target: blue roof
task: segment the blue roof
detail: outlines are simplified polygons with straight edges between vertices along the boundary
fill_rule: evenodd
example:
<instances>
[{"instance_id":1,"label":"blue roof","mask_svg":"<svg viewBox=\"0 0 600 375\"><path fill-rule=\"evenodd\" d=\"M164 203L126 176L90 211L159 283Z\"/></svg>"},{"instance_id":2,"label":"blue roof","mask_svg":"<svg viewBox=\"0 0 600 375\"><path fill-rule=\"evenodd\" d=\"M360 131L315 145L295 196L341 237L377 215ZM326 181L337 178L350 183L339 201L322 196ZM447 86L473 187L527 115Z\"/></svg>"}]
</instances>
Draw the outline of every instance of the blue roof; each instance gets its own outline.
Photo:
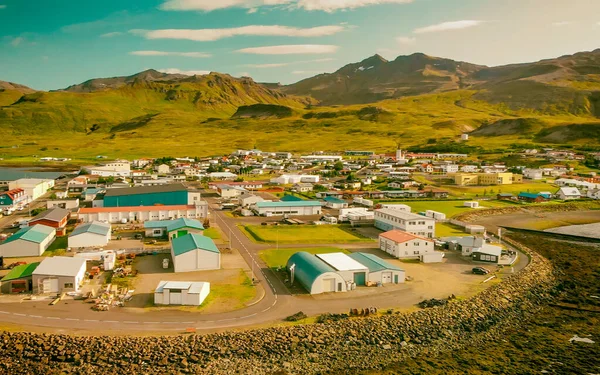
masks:
<instances>
[{"instance_id":1,"label":"blue roof","mask_svg":"<svg viewBox=\"0 0 600 375\"><path fill-rule=\"evenodd\" d=\"M144 228L152 229L155 228L165 228L169 232L180 229L185 228L192 228L202 230L206 229L202 225L199 220L194 219L182 218L174 220L147 221L144 224Z\"/></svg>"},{"instance_id":2,"label":"blue roof","mask_svg":"<svg viewBox=\"0 0 600 375\"><path fill-rule=\"evenodd\" d=\"M304 200L300 198L292 195L288 195L286 194L279 200L286 202L291 202L302 201Z\"/></svg>"},{"instance_id":3,"label":"blue roof","mask_svg":"<svg viewBox=\"0 0 600 375\"><path fill-rule=\"evenodd\" d=\"M318 201L310 200L312 201L304 200L303 201L283 202L260 202L256 203L257 208L269 208L290 207L311 207L316 206L320 207L321 203Z\"/></svg>"},{"instance_id":4,"label":"blue roof","mask_svg":"<svg viewBox=\"0 0 600 375\"><path fill-rule=\"evenodd\" d=\"M312 286L315 280L321 275L325 273L331 272L335 273L336 271L319 258L307 252L297 252L290 257L287 263L288 271L291 265L295 264L294 277L299 283L310 292L312 290Z\"/></svg>"},{"instance_id":5,"label":"blue roof","mask_svg":"<svg viewBox=\"0 0 600 375\"><path fill-rule=\"evenodd\" d=\"M204 250L216 253L220 253L213 240L205 236L197 234L186 234L186 235L175 238L172 240L172 244L173 252L175 256L179 255L198 249Z\"/></svg>"},{"instance_id":6,"label":"blue roof","mask_svg":"<svg viewBox=\"0 0 600 375\"><path fill-rule=\"evenodd\" d=\"M350 254L348 256L362 264L368 268L370 272L375 272L387 270L404 271L404 270L396 266L391 264L380 258L372 254L359 252Z\"/></svg>"},{"instance_id":7,"label":"blue roof","mask_svg":"<svg viewBox=\"0 0 600 375\"><path fill-rule=\"evenodd\" d=\"M3 244L15 241L20 239L36 243L41 243L53 233L55 229L47 226L38 224L30 227L26 227L21 229L3 242Z\"/></svg>"},{"instance_id":8,"label":"blue roof","mask_svg":"<svg viewBox=\"0 0 600 375\"><path fill-rule=\"evenodd\" d=\"M93 221L93 222L80 225L74 229L72 233L68 236L70 237L81 234L86 233L92 233L101 235L105 236L110 233L111 229L111 225L109 224L97 221Z\"/></svg>"},{"instance_id":9,"label":"blue roof","mask_svg":"<svg viewBox=\"0 0 600 375\"><path fill-rule=\"evenodd\" d=\"M537 197L541 195L536 193L531 193L521 192L520 194L519 192L519 197L523 197L533 199L539 198Z\"/></svg>"},{"instance_id":10,"label":"blue roof","mask_svg":"<svg viewBox=\"0 0 600 375\"><path fill-rule=\"evenodd\" d=\"M328 202L329 203L336 203L340 204L347 203L347 202L341 199L334 197L329 196L325 198L324 197L324 201Z\"/></svg>"}]
</instances>

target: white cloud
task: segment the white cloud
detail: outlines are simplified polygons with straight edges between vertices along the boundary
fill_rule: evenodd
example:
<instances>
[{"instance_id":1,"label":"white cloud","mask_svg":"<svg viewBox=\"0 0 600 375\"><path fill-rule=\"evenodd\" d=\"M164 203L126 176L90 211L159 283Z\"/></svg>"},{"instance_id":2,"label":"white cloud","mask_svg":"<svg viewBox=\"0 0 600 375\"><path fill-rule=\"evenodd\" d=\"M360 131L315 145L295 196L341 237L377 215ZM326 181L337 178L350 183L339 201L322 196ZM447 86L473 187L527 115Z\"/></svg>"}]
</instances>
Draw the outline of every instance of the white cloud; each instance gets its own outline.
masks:
<instances>
[{"instance_id":1,"label":"white cloud","mask_svg":"<svg viewBox=\"0 0 600 375\"><path fill-rule=\"evenodd\" d=\"M430 33L444 31L448 31L455 30L464 29L477 26L483 23L483 21L475 20L462 20L458 21L446 22L416 29L413 31L415 34Z\"/></svg>"},{"instance_id":2,"label":"white cloud","mask_svg":"<svg viewBox=\"0 0 600 375\"><path fill-rule=\"evenodd\" d=\"M213 11L218 9L235 8L244 8L253 9L263 6L284 6L290 9L302 9L310 11L320 11L331 12L339 10L346 10L375 5L388 4L404 4L413 2L415 0L166 0L159 8L163 10L176 11Z\"/></svg>"},{"instance_id":3,"label":"white cloud","mask_svg":"<svg viewBox=\"0 0 600 375\"><path fill-rule=\"evenodd\" d=\"M8 7L5 5L0 5L0 9L4 9Z\"/></svg>"},{"instance_id":4,"label":"white cloud","mask_svg":"<svg viewBox=\"0 0 600 375\"><path fill-rule=\"evenodd\" d=\"M559 27L566 26L572 24L572 22L568 21L557 21L559 22L554 22L553 21L552 26Z\"/></svg>"},{"instance_id":5,"label":"white cloud","mask_svg":"<svg viewBox=\"0 0 600 375\"><path fill-rule=\"evenodd\" d=\"M210 71L200 70L182 70L175 68L168 68L166 69L158 69L159 72L170 74L181 74L190 76L197 75L206 75L210 74Z\"/></svg>"},{"instance_id":6,"label":"white cloud","mask_svg":"<svg viewBox=\"0 0 600 375\"><path fill-rule=\"evenodd\" d=\"M323 58L321 59L307 60L290 62L286 63L277 63L255 64L247 64L243 66L254 68L269 68L282 67L292 65L304 64L311 63L315 63L326 62L336 60L332 58Z\"/></svg>"},{"instance_id":7,"label":"white cloud","mask_svg":"<svg viewBox=\"0 0 600 375\"><path fill-rule=\"evenodd\" d=\"M280 45L276 46L271 46L246 48L235 51L242 53L266 55L275 55L298 54L318 54L335 53L339 47L332 45Z\"/></svg>"},{"instance_id":8,"label":"white cloud","mask_svg":"<svg viewBox=\"0 0 600 375\"><path fill-rule=\"evenodd\" d=\"M319 74L323 72L319 71L313 71L315 70L309 71L296 70L291 72L291 73L295 75L306 75Z\"/></svg>"},{"instance_id":9,"label":"white cloud","mask_svg":"<svg viewBox=\"0 0 600 375\"><path fill-rule=\"evenodd\" d=\"M416 42L416 38L412 37L405 37L399 36L401 37L397 37L396 40L400 45L414 45Z\"/></svg>"},{"instance_id":10,"label":"white cloud","mask_svg":"<svg viewBox=\"0 0 600 375\"><path fill-rule=\"evenodd\" d=\"M237 74L239 75L237 76L242 77L251 77L250 73L248 72L241 72Z\"/></svg>"},{"instance_id":11,"label":"white cloud","mask_svg":"<svg viewBox=\"0 0 600 375\"><path fill-rule=\"evenodd\" d=\"M211 55L206 53L200 52L173 52L161 51L146 50L142 51L134 51L130 52L131 55L142 56L178 56L183 57L204 58L211 57Z\"/></svg>"},{"instance_id":12,"label":"white cloud","mask_svg":"<svg viewBox=\"0 0 600 375\"><path fill-rule=\"evenodd\" d=\"M235 36L247 35L258 36L276 36L299 37L316 37L332 35L343 31L345 27L335 25L314 27L312 28L300 28L274 25L270 26L260 25L251 25L237 28L209 29L170 29L148 30L130 30L131 33L142 36L148 39L180 39L198 41L214 41Z\"/></svg>"},{"instance_id":13,"label":"white cloud","mask_svg":"<svg viewBox=\"0 0 600 375\"><path fill-rule=\"evenodd\" d=\"M258 8L251 8L245 13L249 14L253 14L257 12L258 10Z\"/></svg>"},{"instance_id":14,"label":"white cloud","mask_svg":"<svg viewBox=\"0 0 600 375\"><path fill-rule=\"evenodd\" d=\"M121 32L108 32L110 33L101 34L100 37L104 37L108 38L118 36L124 34Z\"/></svg>"},{"instance_id":15,"label":"white cloud","mask_svg":"<svg viewBox=\"0 0 600 375\"><path fill-rule=\"evenodd\" d=\"M248 64L243 66L254 68L272 68L288 66L290 64L288 63L269 63L265 64Z\"/></svg>"},{"instance_id":16,"label":"white cloud","mask_svg":"<svg viewBox=\"0 0 600 375\"><path fill-rule=\"evenodd\" d=\"M14 37L10 43L12 46L16 47L18 46L25 41L25 38L23 37Z\"/></svg>"}]
</instances>

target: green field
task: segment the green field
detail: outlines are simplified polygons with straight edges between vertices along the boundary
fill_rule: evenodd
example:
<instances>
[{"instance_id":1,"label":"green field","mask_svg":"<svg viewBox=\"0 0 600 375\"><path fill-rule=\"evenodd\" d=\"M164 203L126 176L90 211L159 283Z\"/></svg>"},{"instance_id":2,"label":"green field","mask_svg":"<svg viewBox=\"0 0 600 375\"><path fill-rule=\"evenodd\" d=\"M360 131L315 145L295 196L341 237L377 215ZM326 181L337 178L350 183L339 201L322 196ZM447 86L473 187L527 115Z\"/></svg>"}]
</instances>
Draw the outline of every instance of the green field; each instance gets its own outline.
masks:
<instances>
[{"instance_id":1,"label":"green field","mask_svg":"<svg viewBox=\"0 0 600 375\"><path fill-rule=\"evenodd\" d=\"M462 201L408 201L406 202L395 202L408 205L412 208L412 212L415 213L424 212L428 210L432 210L446 214L448 218L470 211L472 209L464 206ZM502 201L493 200L491 201L480 201L480 207L487 207L491 208L511 206L514 204Z\"/></svg>"},{"instance_id":2,"label":"green field","mask_svg":"<svg viewBox=\"0 0 600 375\"><path fill-rule=\"evenodd\" d=\"M234 310L243 308L256 296L256 288L243 270L240 270L239 277L237 280L229 280L227 284L223 284L211 283L210 288L210 292L202 304L192 310L209 310L212 308L222 308L222 306L227 306L227 310Z\"/></svg>"},{"instance_id":3,"label":"green field","mask_svg":"<svg viewBox=\"0 0 600 375\"><path fill-rule=\"evenodd\" d=\"M221 237L220 232L215 228L208 228L203 231L203 235L210 238L214 240L222 238Z\"/></svg>"},{"instance_id":4,"label":"green field","mask_svg":"<svg viewBox=\"0 0 600 375\"><path fill-rule=\"evenodd\" d=\"M371 240L349 232L346 228L338 225L305 225L297 226L280 225L276 226L245 226L244 231L249 238L257 242L269 243L292 244L297 244L308 243L306 244L331 243L366 242Z\"/></svg>"},{"instance_id":5,"label":"green field","mask_svg":"<svg viewBox=\"0 0 600 375\"><path fill-rule=\"evenodd\" d=\"M61 237L56 237L56 238L43 254L43 256L59 256L64 254L65 253L68 246L68 238L67 236L63 236Z\"/></svg>"},{"instance_id":6,"label":"green field","mask_svg":"<svg viewBox=\"0 0 600 375\"><path fill-rule=\"evenodd\" d=\"M517 195L521 192L525 192L538 193L544 191L549 191L553 193L557 191L559 188L544 181L532 181L519 184L490 186L464 186L464 187L453 185L442 185L441 188L450 192L451 195L458 197L472 198L473 197L484 197L484 196L492 198L501 193L510 193Z\"/></svg>"},{"instance_id":7,"label":"green field","mask_svg":"<svg viewBox=\"0 0 600 375\"><path fill-rule=\"evenodd\" d=\"M341 252L346 254L350 253L346 250L338 248L326 247L318 247L316 248L296 248L274 249L264 250L259 252L259 255L264 262L271 268L285 267L290 257L295 253L303 251L313 254L334 253Z\"/></svg>"},{"instance_id":8,"label":"green field","mask_svg":"<svg viewBox=\"0 0 600 375\"><path fill-rule=\"evenodd\" d=\"M436 222L436 237L460 237L469 236L469 234L463 231L462 232L462 228L451 224Z\"/></svg>"}]
</instances>

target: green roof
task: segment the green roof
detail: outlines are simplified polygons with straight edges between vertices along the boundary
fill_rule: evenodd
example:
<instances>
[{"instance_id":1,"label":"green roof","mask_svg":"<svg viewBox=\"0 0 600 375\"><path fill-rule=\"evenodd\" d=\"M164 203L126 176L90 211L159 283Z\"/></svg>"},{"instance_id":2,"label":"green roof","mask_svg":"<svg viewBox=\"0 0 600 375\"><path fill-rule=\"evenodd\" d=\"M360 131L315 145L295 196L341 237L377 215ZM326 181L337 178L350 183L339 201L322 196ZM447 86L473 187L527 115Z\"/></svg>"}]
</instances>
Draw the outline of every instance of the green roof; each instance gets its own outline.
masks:
<instances>
[{"instance_id":1,"label":"green roof","mask_svg":"<svg viewBox=\"0 0 600 375\"><path fill-rule=\"evenodd\" d=\"M335 197L329 196L325 198L324 197L324 201L328 202L329 203L339 203L337 204L347 203L347 202L341 199Z\"/></svg>"},{"instance_id":2,"label":"green roof","mask_svg":"<svg viewBox=\"0 0 600 375\"><path fill-rule=\"evenodd\" d=\"M200 249L216 253L220 253L213 240L208 237L202 235L196 234L186 234L186 235L175 238L172 241L172 246L173 252L175 256L183 254L193 250Z\"/></svg>"},{"instance_id":3,"label":"green roof","mask_svg":"<svg viewBox=\"0 0 600 375\"><path fill-rule=\"evenodd\" d=\"M92 233L106 236L111 230L110 224L95 221L93 222L84 224L77 226L69 236L70 237L81 234L86 233Z\"/></svg>"},{"instance_id":4,"label":"green roof","mask_svg":"<svg viewBox=\"0 0 600 375\"><path fill-rule=\"evenodd\" d=\"M26 227L21 229L3 242L3 244L15 241L19 239L37 243L41 243L54 232L54 228L43 225L38 224L30 227Z\"/></svg>"},{"instance_id":5,"label":"green roof","mask_svg":"<svg viewBox=\"0 0 600 375\"><path fill-rule=\"evenodd\" d=\"M365 266L369 269L369 272L375 272L388 270L405 271L398 267L387 262L379 257L372 254L358 252L360 253L353 253L348 256L357 261Z\"/></svg>"},{"instance_id":6,"label":"green roof","mask_svg":"<svg viewBox=\"0 0 600 375\"><path fill-rule=\"evenodd\" d=\"M284 202L293 202L302 201L304 200L300 198L295 196L286 194L280 200Z\"/></svg>"},{"instance_id":7,"label":"green roof","mask_svg":"<svg viewBox=\"0 0 600 375\"><path fill-rule=\"evenodd\" d=\"M312 286L315 280L321 275L325 273L331 272L335 273L335 270L320 259L313 255L307 252L297 252L290 257L287 263L287 267L288 271L292 264L295 264L294 277L299 283L310 292L312 290Z\"/></svg>"},{"instance_id":8,"label":"green roof","mask_svg":"<svg viewBox=\"0 0 600 375\"><path fill-rule=\"evenodd\" d=\"M297 201L287 202L283 201L277 202L260 202L256 203L256 208L269 208L290 207L302 207L321 206L321 202L312 200L311 201L305 200L301 201Z\"/></svg>"},{"instance_id":9,"label":"green roof","mask_svg":"<svg viewBox=\"0 0 600 375\"><path fill-rule=\"evenodd\" d=\"M148 221L144 222L144 228L152 229L155 228L165 228L169 232L180 229L185 228L192 228L201 230L205 229L199 220L194 219L180 218L175 220Z\"/></svg>"},{"instance_id":10,"label":"green roof","mask_svg":"<svg viewBox=\"0 0 600 375\"><path fill-rule=\"evenodd\" d=\"M35 263L20 265L14 268L6 275L0 281L9 281L32 276L32 274L38 266L39 266L40 262L35 262Z\"/></svg>"}]
</instances>

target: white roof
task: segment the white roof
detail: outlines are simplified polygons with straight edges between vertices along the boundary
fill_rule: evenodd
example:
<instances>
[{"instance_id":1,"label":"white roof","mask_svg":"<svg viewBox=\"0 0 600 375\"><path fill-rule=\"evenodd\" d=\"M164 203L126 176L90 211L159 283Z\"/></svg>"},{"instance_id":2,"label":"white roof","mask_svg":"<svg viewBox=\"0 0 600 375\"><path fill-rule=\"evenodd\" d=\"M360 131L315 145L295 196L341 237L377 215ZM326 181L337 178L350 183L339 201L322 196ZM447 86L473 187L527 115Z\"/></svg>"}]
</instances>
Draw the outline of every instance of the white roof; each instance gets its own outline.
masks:
<instances>
[{"instance_id":1,"label":"white roof","mask_svg":"<svg viewBox=\"0 0 600 375\"><path fill-rule=\"evenodd\" d=\"M576 188L566 187L562 187L560 190L561 193L567 196L571 195L573 196L577 196L581 195L580 191Z\"/></svg>"},{"instance_id":2,"label":"white roof","mask_svg":"<svg viewBox=\"0 0 600 375\"><path fill-rule=\"evenodd\" d=\"M66 257L57 256L55 257L51 257L45 258L35 270L32 275L61 276L74 276L78 275L82 268L86 268L86 259L82 258Z\"/></svg>"},{"instance_id":3,"label":"white roof","mask_svg":"<svg viewBox=\"0 0 600 375\"><path fill-rule=\"evenodd\" d=\"M490 255L494 255L498 257L500 257L501 256L502 248L498 246L486 244L485 244L480 248L475 249L473 250L474 254L476 252Z\"/></svg>"},{"instance_id":4,"label":"white roof","mask_svg":"<svg viewBox=\"0 0 600 375\"><path fill-rule=\"evenodd\" d=\"M210 287L210 283L206 282L196 282L174 281L160 281L155 291L155 292L162 293L164 289L173 290L187 290L189 294L198 294L204 289Z\"/></svg>"},{"instance_id":5,"label":"white roof","mask_svg":"<svg viewBox=\"0 0 600 375\"><path fill-rule=\"evenodd\" d=\"M343 253L337 253L317 254L316 256L328 264L335 269L339 271L363 270L367 270L367 267Z\"/></svg>"},{"instance_id":6,"label":"white roof","mask_svg":"<svg viewBox=\"0 0 600 375\"><path fill-rule=\"evenodd\" d=\"M435 220L424 216L403 211L397 209L383 208L382 209L378 209L374 211L389 215L394 216L394 217L406 220Z\"/></svg>"}]
</instances>

